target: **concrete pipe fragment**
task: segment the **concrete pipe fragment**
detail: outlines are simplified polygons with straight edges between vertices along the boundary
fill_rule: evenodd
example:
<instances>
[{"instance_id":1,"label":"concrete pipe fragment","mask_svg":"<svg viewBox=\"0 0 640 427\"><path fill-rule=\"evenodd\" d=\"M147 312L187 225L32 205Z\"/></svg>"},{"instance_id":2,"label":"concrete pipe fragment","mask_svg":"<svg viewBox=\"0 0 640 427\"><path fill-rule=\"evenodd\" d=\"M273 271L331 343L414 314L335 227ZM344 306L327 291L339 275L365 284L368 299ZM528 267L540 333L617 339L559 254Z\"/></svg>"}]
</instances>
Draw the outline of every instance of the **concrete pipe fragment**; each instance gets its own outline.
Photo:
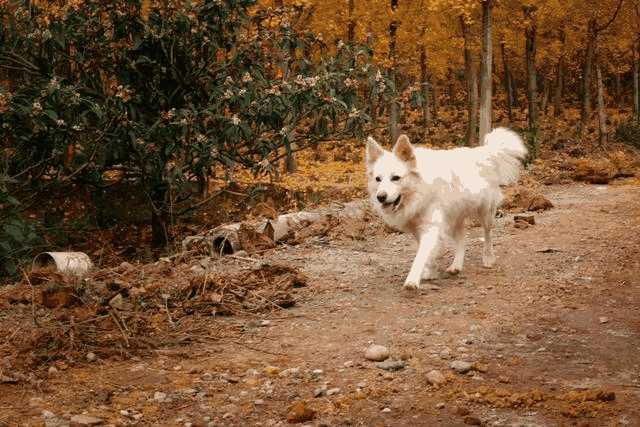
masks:
<instances>
[{"instance_id":1,"label":"concrete pipe fragment","mask_svg":"<svg viewBox=\"0 0 640 427\"><path fill-rule=\"evenodd\" d=\"M87 254L80 252L43 252L35 257L33 263L33 269L45 268L55 265L57 271L66 274L78 276L85 276L93 266L93 264Z\"/></svg>"}]
</instances>

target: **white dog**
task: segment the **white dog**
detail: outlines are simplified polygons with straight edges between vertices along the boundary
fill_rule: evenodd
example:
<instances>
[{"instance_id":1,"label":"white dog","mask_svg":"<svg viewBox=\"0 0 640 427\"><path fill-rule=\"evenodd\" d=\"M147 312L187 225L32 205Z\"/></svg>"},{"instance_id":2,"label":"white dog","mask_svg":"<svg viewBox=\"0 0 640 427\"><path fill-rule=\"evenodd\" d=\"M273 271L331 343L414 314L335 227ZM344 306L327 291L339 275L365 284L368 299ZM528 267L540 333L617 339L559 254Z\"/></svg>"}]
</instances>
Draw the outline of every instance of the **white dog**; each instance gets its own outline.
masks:
<instances>
[{"instance_id":1,"label":"white dog","mask_svg":"<svg viewBox=\"0 0 640 427\"><path fill-rule=\"evenodd\" d=\"M435 150L413 147L405 135L400 136L391 152L385 150L370 136L367 141L366 160L369 194L374 207L388 225L400 231L412 233L418 241L418 250L404 285L407 289L417 289L422 278L429 279L434 277L433 262L438 254L443 238L454 240L455 256L447 272L455 275L462 270L465 251L465 220L469 217L478 217L484 229L483 266L489 268L495 263L495 257L492 246L491 233L496 210L502 199L501 186L517 181L522 161L528 153L520 137L506 128L497 128L486 136L484 145L474 148L460 148L449 150Z\"/></svg>"}]
</instances>

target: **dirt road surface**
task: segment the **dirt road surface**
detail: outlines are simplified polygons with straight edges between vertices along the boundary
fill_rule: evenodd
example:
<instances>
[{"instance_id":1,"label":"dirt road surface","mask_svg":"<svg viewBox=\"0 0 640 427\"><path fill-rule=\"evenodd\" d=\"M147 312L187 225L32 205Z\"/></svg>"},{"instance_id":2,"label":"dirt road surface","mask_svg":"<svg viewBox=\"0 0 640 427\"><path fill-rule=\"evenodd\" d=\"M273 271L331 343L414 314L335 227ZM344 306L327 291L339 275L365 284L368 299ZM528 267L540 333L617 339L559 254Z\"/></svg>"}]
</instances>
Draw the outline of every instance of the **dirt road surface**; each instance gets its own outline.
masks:
<instances>
[{"instance_id":1,"label":"dirt road surface","mask_svg":"<svg viewBox=\"0 0 640 427\"><path fill-rule=\"evenodd\" d=\"M280 248L263 259L286 263L304 271L311 280L302 301L290 309L276 311L261 319L221 318L211 325L236 331L229 338L155 350L153 356L121 361L97 359L54 374L41 392L25 385L0 384L0 425L66 425L80 422L75 416L85 413L112 425L270 426L287 424L287 416L313 426L447 426L470 425L520 426L640 426L640 187L630 185L547 187L545 194L556 207L535 217L536 225L516 230L511 214L498 220L495 241L498 260L494 269L481 268L481 229L471 227L465 270L460 276L425 282L417 295L400 289L416 248L410 236L398 234L364 235L362 240L313 240L297 246ZM364 358L365 349L374 342L390 349L389 371ZM449 250L438 263L444 270L452 255ZM456 362L463 374L451 369L452 362ZM242 266L247 260L226 260ZM298 401L297 415L289 410Z\"/></svg>"}]
</instances>

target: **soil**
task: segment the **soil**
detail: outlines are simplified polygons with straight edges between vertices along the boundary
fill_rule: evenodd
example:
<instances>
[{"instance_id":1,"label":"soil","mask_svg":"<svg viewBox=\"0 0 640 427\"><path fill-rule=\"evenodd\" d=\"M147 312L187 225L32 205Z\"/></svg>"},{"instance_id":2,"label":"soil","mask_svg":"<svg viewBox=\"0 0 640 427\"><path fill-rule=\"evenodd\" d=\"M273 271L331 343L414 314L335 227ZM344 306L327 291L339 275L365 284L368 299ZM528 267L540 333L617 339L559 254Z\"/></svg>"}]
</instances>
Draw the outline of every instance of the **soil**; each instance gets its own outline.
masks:
<instances>
[{"instance_id":1,"label":"soil","mask_svg":"<svg viewBox=\"0 0 640 427\"><path fill-rule=\"evenodd\" d=\"M400 289L416 248L410 236L382 231L353 238L320 237L295 246L282 246L251 258L226 257L216 264L219 273L250 269L259 261L288 265L303 272L308 283L293 307L260 314L209 318L186 340L167 339L167 344L133 357L95 357L57 365L44 382L0 382L0 425L67 425L73 415L88 414L114 425L268 426L300 421L315 426L456 426L460 425L533 426L579 425L584 426L640 425L640 186L632 185L572 185L544 187L544 195L554 204L551 210L535 213L535 225L515 229L512 213L497 220L495 243L498 259L494 269L481 268L480 228L469 228L469 247L463 274L423 283L421 291L410 293ZM388 346L396 370L385 371L363 357L366 349L372 343ZM452 361L468 361L472 368L463 375L449 368ZM426 373L438 369L444 377L444 383L430 386ZM452 255L449 250L438 263L444 270Z\"/></svg>"}]
</instances>

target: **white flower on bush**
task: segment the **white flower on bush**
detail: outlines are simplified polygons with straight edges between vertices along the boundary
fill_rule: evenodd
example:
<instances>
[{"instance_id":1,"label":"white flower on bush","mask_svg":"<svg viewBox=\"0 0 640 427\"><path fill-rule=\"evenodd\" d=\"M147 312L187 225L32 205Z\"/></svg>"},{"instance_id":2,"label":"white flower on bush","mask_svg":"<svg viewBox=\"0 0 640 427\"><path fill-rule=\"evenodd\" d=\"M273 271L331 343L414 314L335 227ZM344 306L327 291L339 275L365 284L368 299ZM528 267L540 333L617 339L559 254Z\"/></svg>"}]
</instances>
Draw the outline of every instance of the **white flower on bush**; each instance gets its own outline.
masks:
<instances>
[{"instance_id":1,"label":"white flower on bush","mask_svg":"<svg viewBox=\"0 0 640 427\"><path fill-rule=\"evenodd\" d=\"M337 45L337 49L339 50L343 48L345 45L345 43L341 40L339 40Z\"/></svg>"},{"instance_id":2,"label":"white flower on bush","mask_svg":"<svg viewBox=\"0 0 640 427\"><path fill-rule=\"evenodd\" d=\"M376 82L380 82L383 78L383 77L379 69L376 74L375 79Z\"/></svg>"},{"instance_id":3,"label":"white flower on bush","mask_svg":"<svg viewBox=\"0 0 640 427\"><path fill-rule=\"evenodd\" d=\"M295 80L294 82L300 86L304 88L314 88L320 79L320 77L319 76L311 77L304 77L301 75L297 75Z\"/></svg>"},{"instance_id":4,"label":"white flower on bush","mask_svg":"<svg viewBox=\"0 0 640 427\"><path fill-rule=\"evenodd\" d=\"M240 89L238 93L239 96L241 96L245 94L246 94L247 90L246 92L246 89L242 88L244 89Z\"/></svg>"},{"instance_id":5,"label":"white flower on bush","mask_svg":"<svg viewBox=\"0 0 640 427\"><path fill-rule=\"evenodd\" d=\"M226 84L224 85L230 85L234 83L234 81L232 77L231 76L227 76L224 83Z\"/></svg>"},{"instance_id":6,"label":"white flower on bush","mask_svg":"<svg viewBox=\"0 0 640 427\"><path fill-rule=\"evenodd\" d=\"M136 144L140 146L144 145L145 143L144 139L142 138L137 138L135 141Z\"/></svg>"},{"instance_id":7,"label":"white flower on bush","mask_svg":"<svg viewBox=\"0 0 640 427\"><path fill-rule=\"evenodd\" d=\"M234 95L232 90L231 89L227 89L224 93L223 95L223 99L228 100L232 98L233 96Z\"/></svg>"},{"instance_id":8,"label":"white flower on bush","mask_svg":"<svg viewBox=\"0 0 640 427\"><path fill-rule=\"evenodd\" d=\"M249 73L247 71L242 77L242 82L244 83L248 83L253 81L253 79Z\"/></svg>"},{"instance_id":9,"label":"white flower on bush","mask_svg":"<svg viewBox=\"0 0 640 427\"><path fill-rule=\"evenodd\" d=\"M277 86L275 85L265 91L267 95L269 95L280 96L281 94L280 88Z\"/></svg>"},{"instance_id":10,"label":"white flower on bush","mask_svg":"<svg viewBox=\"0 0 640 427\"><path fill-rule=\"evenodd\" d=\"M286 126L280 129L279 133L281 136L286 136L288 132L288 130Z\"/></svg>"},{"instance_id":11,"label":"white flower on bush","mask_svg":"<svg viewBox=\"0 0 640 427\"><path fill-rule=\"evenodd\" d=\"M58 119L57 118L56 123L59 126L63 126L65 125L65 121L62 119Z\"/></svg>"},{"instance_id":12,"label":"white flower on bush","mask_svg":"<svg viewBox=\"0 0 640 427\"><path fill-rule=\"evenodd\" d=\"M76 124L77 125L73 125L72 128L75 131L81 131L82 129L82 127L81 126Z\"/></svg>"},{"instance_id":13,"label":"white flower on bush","mask_svg":"<svg viewBox=\"0 0 640 427\"><path fill-rule=\"evenodd\" d=\"M382 93L383 92L385 91L386 86L384 82L379 82L378 85L378 92Z\"/></svg>"},{"instance_id":14,"label":"white flower on bush","mask_svg":"<svg viewBox=\"0 0 640 427\"><path fill-rule=\"evenodd\" d=\"M349 118L356 118L360 116L360 112L354 107L353 106L349 114Z\"/></svg>"},{"instance_id":15,"label":"white flower on bush","mask_svg":"<svg viewBox=\"0 0 640 427\"><path fill-rule=\"evenodd\" d=\"M40 103L36 101L32 105L32 113L37 114L41 113L43 109Z\"/></svg>"},{"instance_id":16,"label":"white flower on bush","mask_svg":"<svg viewBox=\"0 0 640 427\"><path fill-rule=\"evenodd\" d=\"M234 114L232 117L231 122L232 120L233 125L237 126L239 125L241 121L237 114Z\"/></svg>"},{"instance_id":17,"label":"white flower on bush","mask_svg":"<svg viewBox=\"0 0 640 427\"><path fill-rule=\"evenodd\" d=\"M45 41L46 41L52 38L52 33L47 29L42 32L42 40Z\"/></svg>"},{"instance_id":18,"label":"white flower on bush","mask_svg":"<svg viewBox=\"0 0 640 427\"><path fill-rule=\"evenodd\" d=\"M196 136L196 140L198 143L202 143L206 142L207 139L206 136L200 133L199 132Z\"/></svg>"},{"instance_id":19,"label":"white flower on bush","mask_svg":"<svg viewBox=\"0 0 640 427\"><path fill-rule=\"evenodd\" d=\"M358 83L357 80L349 78L346 78L344 82L344 85L348 88L356 88L358 87Z\"/></svg>"}]
</instances>

